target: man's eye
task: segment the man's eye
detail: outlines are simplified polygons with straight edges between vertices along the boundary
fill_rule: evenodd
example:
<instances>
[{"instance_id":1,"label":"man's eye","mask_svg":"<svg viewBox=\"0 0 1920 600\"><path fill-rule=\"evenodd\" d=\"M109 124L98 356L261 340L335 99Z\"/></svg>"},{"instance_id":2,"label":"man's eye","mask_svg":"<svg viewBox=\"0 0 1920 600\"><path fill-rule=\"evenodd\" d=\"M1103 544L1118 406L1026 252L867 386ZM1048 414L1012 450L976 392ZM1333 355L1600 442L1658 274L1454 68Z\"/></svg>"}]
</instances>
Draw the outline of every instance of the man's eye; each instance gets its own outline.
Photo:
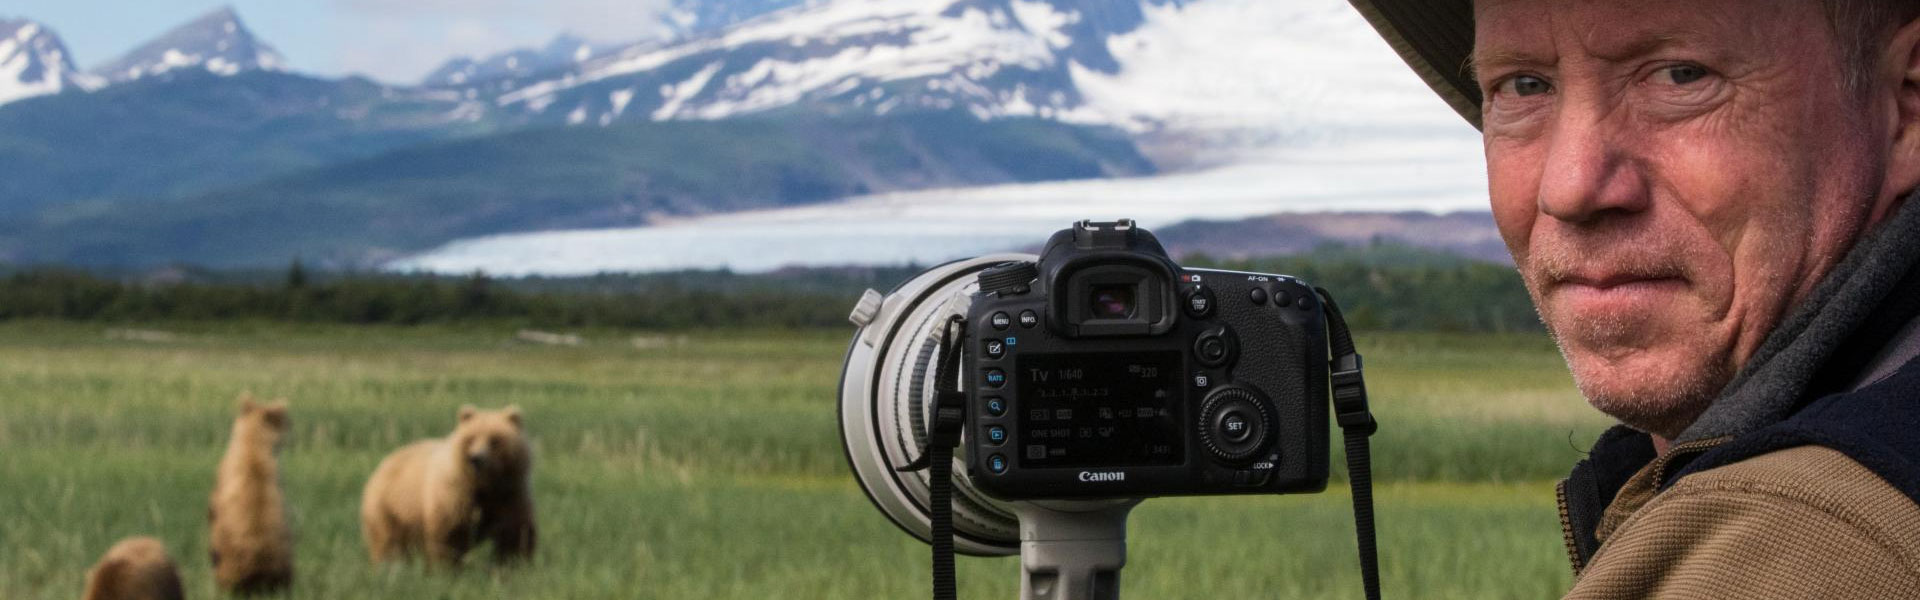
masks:
<instances>
[{"instance_id":1,"label":"man's eye","mask_svg":"<svg viewBox=\"0 0 1920 600\"><path fill-rule=\"evenodd\" d=\"M1695 65L1675 65L1661 69L1661 73L1675 85L1687 85L1706 78L1709 73L1705 68Z\"/></svg>"},{"instance_id":2,"label":"man's eye","mask_svg":"<svg viewBox=\"0 0 1920 600\"><path fill-rule=\"evenodd\" d=\"M1552 85L1542 78L1528 75L1521 75L1508 79L1503 85L1506 92L1519 97L1531 96L1548 93L1552 90Z\"/></svg>"}]
</instances>

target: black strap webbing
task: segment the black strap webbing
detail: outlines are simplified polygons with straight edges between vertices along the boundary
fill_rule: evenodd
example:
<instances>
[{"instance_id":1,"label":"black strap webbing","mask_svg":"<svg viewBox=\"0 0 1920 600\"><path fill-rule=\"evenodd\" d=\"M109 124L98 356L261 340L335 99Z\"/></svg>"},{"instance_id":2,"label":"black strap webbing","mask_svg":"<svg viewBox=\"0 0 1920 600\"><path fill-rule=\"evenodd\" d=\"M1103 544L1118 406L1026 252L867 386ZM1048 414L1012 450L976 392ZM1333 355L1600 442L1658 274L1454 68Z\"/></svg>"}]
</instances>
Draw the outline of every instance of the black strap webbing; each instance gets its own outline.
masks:
<instances>
[{"instance_id":1,"label":"black strap webbing","mask_svg":"<svg viewBox=\"0 0 1920 600\"><path fill-rule=\"evenodd\" d=\"M931 530L931 542L933 550L933 599L938 600L957 600L954 558L951 494L952 490L952 454L959 441L965 418L966 397L961 388L958 376L961 344L965 338L965 318L955 315L945 324L939 359L934 374L935 404L933 418L928 427L926 449L915 462L897 469L901 473L928 469Z\"/></svg>"},{"instance_id":2,"label":"black strap webbing","mask_svg":"<svg viewBox=\"0 0 1920 600\"><path fill-rule=\"evenodd\" d=\"M1369 438L1377 429L1378 425L1370 411L1363 375L1363 364L1343 315L1331 295L1324 288L1314 288L1324 304L1329 330L1329 346L1332 362L1332 399L1337 421L1343 433L1353 505L1357 542L1366 599L1380 600L1380 588L1373 508Z\"/></svg>"}]
</instances>

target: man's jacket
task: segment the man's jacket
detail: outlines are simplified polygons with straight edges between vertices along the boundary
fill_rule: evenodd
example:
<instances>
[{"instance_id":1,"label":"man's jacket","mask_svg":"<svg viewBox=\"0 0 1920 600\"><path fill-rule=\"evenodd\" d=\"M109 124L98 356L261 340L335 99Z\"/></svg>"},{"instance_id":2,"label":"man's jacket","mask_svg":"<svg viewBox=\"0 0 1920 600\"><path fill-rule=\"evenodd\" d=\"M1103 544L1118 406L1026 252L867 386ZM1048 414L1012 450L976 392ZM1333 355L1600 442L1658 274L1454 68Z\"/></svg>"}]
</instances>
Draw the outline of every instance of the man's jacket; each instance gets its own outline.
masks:
<instances>
[{"instance_id":1,"label":"man's jacket","mask_svg":"<svg viewBox=\"0 0 1920 600\"><path fill-rule=\"evenodd\" d=\"M1567 598L1920 598L1920 359L1920 210L1911 199L1872 234L1862 239L1774 332L1704 414L1657 457L1647 435L1620 426L1606 432L1558 489L1564 537L1577 579Z\"/></svg>"}]
</instances>

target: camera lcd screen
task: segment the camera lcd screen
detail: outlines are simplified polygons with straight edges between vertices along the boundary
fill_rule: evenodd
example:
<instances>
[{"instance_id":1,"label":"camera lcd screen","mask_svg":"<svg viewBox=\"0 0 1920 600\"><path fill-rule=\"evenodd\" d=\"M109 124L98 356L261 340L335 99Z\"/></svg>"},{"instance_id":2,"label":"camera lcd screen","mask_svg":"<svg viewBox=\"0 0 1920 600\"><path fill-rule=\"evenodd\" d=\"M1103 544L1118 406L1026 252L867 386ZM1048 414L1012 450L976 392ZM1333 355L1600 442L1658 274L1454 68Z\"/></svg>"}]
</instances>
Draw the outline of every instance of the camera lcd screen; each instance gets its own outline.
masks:
<instances>
[{"instance_id":1,"label":"camera lcd screen","mask_svg":"<svg viewBox=\"0 0 1920 600\"><path fill-rule=\"evenodd\" d=\"M1022 354L1017 361L1016 448L1012 449L1022 468L1051 467L1076 468L1182 464L1184 447L1181 425L1186 422L1183 398L1182 355L1177 352Z\"/></svg>"}]
</instances>

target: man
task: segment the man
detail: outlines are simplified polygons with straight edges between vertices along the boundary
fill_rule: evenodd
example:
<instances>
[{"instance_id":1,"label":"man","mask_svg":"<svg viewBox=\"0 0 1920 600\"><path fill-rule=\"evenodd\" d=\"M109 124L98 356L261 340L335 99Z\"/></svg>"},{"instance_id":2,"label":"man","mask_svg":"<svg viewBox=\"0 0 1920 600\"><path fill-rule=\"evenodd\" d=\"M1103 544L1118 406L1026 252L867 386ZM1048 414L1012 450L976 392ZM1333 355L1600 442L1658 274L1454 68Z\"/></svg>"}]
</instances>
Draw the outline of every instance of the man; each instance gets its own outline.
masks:
<instances>
[{"instance_id":1,"label":"man","mask_svg":"<svg viewBox=\"0 0 1920 600\"><path fill-rule=\"evenodd\" d=\"M1351 0L1438 94L1483 132L1494 217L1534 300L1588 402L1620 421L1559 486L1564 535L1577 578L1569 597L1920 598L1920 364L1908 361L1920 353L1920 210L1907 201L1920 175L1920 0Z\"/></svg>"}]
</instances>

